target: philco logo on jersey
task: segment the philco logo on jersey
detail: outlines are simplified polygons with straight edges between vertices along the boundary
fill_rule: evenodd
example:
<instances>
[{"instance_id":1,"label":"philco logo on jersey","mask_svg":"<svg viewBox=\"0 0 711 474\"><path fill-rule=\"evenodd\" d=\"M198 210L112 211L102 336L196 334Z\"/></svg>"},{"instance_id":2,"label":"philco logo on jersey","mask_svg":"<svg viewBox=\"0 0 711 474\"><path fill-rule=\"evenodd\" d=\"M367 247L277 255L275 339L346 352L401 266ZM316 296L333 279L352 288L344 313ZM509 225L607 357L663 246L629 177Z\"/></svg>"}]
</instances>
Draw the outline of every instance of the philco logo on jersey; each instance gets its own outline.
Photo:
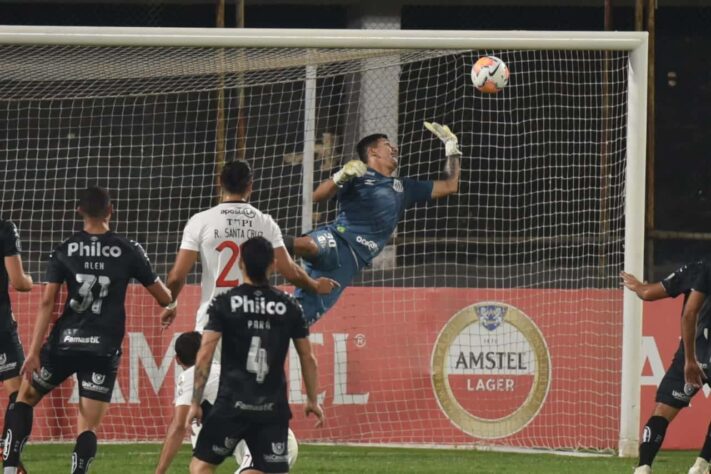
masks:
<instances>
[{"instance_id":1,"label":"philco logo on jersey","mask_svg":"<svg viewBox=\"0 0 711 474\"><path fill-rule=\"evenodd\" d=\"M240 309L245 313L275 315L284 315L287 310L286 304L282 302L268 301L263 297L249 298L248 296L234 295L230 300L232 313Z\"/></svg>"},{"instance_id":2,"label":"philco logo on jersey","mask_svg":"<svg viewBox=\"0 0 711 474\"><path fill-rule=\"evenodd\" d=\"M503 438L520 431L537 415L546 399L551 379L551 367L550 356L546 343L538 327L520 310L508 304L496 302L483 302L468 306L455 314L440 332L434 347L431 364L433 388L440 407L452 423L471 436L487 439Z\"/></svg>"},{"instance_id":3,"label":"philco logo on jersey","mask_svg":"<svg viewBox=\"0 0 711 474\"><path fill-rule=\"evenodd\" d=\"M68 244L68 256L72 256L78 252L81 257L119 257L123 254L121 248L117 246L102 246L100 242L93 242L87 245L82 242L72 242Z\"/></svg>"}]
</instances>

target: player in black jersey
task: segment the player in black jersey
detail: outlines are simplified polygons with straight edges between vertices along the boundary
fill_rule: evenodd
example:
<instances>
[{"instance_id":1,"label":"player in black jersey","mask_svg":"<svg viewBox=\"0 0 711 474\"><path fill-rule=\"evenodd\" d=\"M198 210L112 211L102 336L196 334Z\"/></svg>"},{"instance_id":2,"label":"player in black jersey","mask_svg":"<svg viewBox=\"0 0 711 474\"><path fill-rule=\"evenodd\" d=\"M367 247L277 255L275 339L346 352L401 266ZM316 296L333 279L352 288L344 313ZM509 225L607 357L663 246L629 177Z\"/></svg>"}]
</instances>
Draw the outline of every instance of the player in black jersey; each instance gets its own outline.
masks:
<instances>
[{"instance_id":1,"label":"player in black jersey","mask_svg":"<svg viewBox=\"0 0 711 474\"><path fill-rule=\"evenodd\" d=\"M624 286L633 291L640 298L646 301L652 301L684 294L681 324L681 342L672 362L658 388L656 396L656 405L644 428L639 450L640 454L638 466L634 472L638 474L651 473L651 465L663 442L668 425L676 416L682 408L689 406L690 401L704 383L708 383L711 372L711 343L707 338L706 333L711 325L711 298L706 298L711 292L711 261L703 259L684 265L661 281L652 283L643 283L632 275L622 272L621 276ZM711 457L711 425L709 425L708 432L704 445L694 466L689 470L689 474L699 474L706 473Z\"/></svg>"},{"instance_id":2,"label":"player in black jersey","mask_svg":"<svg viewBox=\"0 0 711 474\"><path fill-rule=\"evenodd\" d=\"M300 307L292 296L270 286L268 280L275 263L273 246L261 236L246 240L241 249L239 263L245 283L214 298L208 310L208 320L197 357L192 401L185 428L191 429L192 420L202 421L201 403L214 351L219 340L223 338L221 357L221 372L217 397L198 437L190 467L190 473L212 473L225 458L231 455L240 439L245 439L253 459L253 468L243 473L280 473L289 471L287 441L288 421L291 417L287 396L284 365L290 341L293 340L301 362L302 372L307 393L306 414L314 413L318 418L318 426L323 422L323 412L317 400L317 366L308 337L309 332Z\"/></svg>"},{"instance_id":3,"label":"player in black jersey","mask_svg":"<svg viewBox=\"0 0 711 474\"><path fill-rule=\"evenodd\" d=\"M86 473L96 453L96 431L108 407L118 369L125 326L124 300L129 282L133 277L143 285L159 304L166 306L172 301L170 292L152 270L148 258L140 245L110 231L109 222L113 210L108 193L103 188L91 187L81 193L78 209L83 218L85 228L61 244L50 254L46 276L47 283L44 289L29 351L21 371L27 377L23 381L13 410L9 413L4 468L4 474L13 474L20 458L20 453L31 431L34 406L49 392L75 372L79 385L78 436L72 457L72 473ZM63 282L67 284L67 297L63 312L54 325L46 342L42 344Z\"/></svg>"},{"instance_id":4,"label":"player in black jersey","mask_svg":"<svg viewBox=\"0 0 711 474\"><path fill-rule=\"evenodd\" d=\"M8 288L8 281L16 291L28 292L32 289L33 282L31 277L24 272L20 254L21 248L18 229L11 221L0 221L0 251L2 255L4 265L0 266L0 379L9 398L3 422L7 423L7 415L14 404L21 384L20 369L24 361L24 353L20 341L17 328L17 323L12 312ZM7 427L3 426L2 437ZM0 453L4 446L3 442L0 446Z\"/></svg>"}]
</instances>

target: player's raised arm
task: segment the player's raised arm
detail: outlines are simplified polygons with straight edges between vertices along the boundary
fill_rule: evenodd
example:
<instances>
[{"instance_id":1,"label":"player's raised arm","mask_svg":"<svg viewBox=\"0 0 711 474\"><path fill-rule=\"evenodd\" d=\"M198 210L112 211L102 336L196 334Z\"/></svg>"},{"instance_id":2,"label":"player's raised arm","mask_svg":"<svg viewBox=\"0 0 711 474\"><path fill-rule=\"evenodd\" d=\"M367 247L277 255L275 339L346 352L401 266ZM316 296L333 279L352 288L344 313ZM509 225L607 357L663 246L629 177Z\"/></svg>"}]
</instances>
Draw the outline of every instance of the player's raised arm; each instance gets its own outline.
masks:
<instances>
[{"instance_id":1,"label":"player's raised arm","mask_svg":"<svg viewBox=\"0 0 711 474\"><path fill-rule=\"evenodd\" d=\"M620 272L620 276L622 280L622 284L627 288L632 291L641 299L647 301L653 301L669 297L669 295L661 282L648 283L639 281L634 275L624 272Z\"/></svg>"},{"instance_id":2,"label":"player's raised arm","mask_svg":"<svg viewBox=\"0 0 711 474\"><path fill-rule=\"evenodd\" d=\"M352 160L347 163L337 172L330 178L320 183L314 192L312 198L314 202L320 202L325 201L333 197L337 192L339 188L352 179L356 177L362 177L367 170L366 164L360 160Z\"/></svg>"},{"instance_id":3,"label":"player's raised arm","mask_svg":"<svg viewBox=\"0 0 711 474\"><path fill-rule=\"evenodd\" d=\"M445 146L446 163L444 169L445 179L434 181L432 189L432 198L435 199L444 197L457 192L459 184L461 168L460 162L462 154L458 147L458 140L455 134L445 124L444 126L437 123L424 122L425 127L441 140Z\"/></svg>"}]
</instances>

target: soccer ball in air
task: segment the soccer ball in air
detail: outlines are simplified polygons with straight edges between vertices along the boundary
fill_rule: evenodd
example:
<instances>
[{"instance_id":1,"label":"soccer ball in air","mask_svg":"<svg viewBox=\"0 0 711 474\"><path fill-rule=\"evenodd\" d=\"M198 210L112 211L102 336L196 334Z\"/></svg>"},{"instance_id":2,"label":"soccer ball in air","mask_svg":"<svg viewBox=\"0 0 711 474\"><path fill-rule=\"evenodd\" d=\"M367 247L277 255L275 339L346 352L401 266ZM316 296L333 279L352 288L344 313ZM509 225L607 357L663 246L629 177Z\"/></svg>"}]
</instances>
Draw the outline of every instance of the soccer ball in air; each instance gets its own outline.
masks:
<instances>
[{"instance_id":1,"label":"soccer ball in air","mask_svg":"<svg viewBox=\"0 0 711 474\"><path fill-rule=\"evenodd\" d=\"M472 68L471 77L473 84L479 91L490 94L499 92L508 84L509 76L509 70L505 63L500 59L494 56L485 56L478 59Z\"/></svg>"}]
</instances>

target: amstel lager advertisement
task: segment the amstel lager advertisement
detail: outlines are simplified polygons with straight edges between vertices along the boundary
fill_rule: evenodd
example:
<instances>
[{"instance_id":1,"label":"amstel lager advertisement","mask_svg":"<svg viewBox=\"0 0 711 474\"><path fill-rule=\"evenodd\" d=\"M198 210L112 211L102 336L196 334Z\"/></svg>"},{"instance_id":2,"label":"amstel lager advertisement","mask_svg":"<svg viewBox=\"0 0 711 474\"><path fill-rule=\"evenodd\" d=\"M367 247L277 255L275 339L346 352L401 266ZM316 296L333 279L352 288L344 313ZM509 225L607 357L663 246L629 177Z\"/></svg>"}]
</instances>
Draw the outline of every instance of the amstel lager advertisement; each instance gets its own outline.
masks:
<instances>
[{"instance_id":1,"label":"amstel lager advertisement","mask_svg":"<svg viewBox=\"0 0 711 474\"><path fill-rule=\"evenodd\" d=\"M614 450L619 432L619 400L621 369L622 290L584 289L579 290L348 287L335 308L311 328L311 340L319 365L319 396L326 412L326 424L318 429L301 412L305 397L297 355L291 350L285 370L294 417L290 423L300 441L465 446L494 443L509 446L580 446ZM172 416L175 381L181 372L173 357L173 343L179 333L193 329L200 287L188 284L181 294L178 318L168 330L162 332L159 322L160 309L139 285L129 285L126 304L127 324L121 362L111 404L99 435L102 440L162 440ZM655 391L679 342L680 300L667 300L645 305L641 411L640 423L644 423L653 409ZM32 440L73 440L79 389L72 377L37 405ZM711 416L711 390L705 388L693 399L691 408L683 410L669 429L664 445L669 448L698 449ZM31 293L11 293L22 342L27 349L42 289L38 284ZM0 372L10 363L0 346ZM6 403L6 394L0 391L0 405Z\"/></svg>"},{"instance_id":2,"label":"amstel lager advertisement","mask_svg":"<svg viewBox=\"0 0 711 474\"><path fill-rule=\"evenodd\" d=\"M435 345L432 358L432 380L438 403L449 419L463 431L477 438L502 438L518 432L537 415L545 401L549 388L551 373L551 363L546 343L539 329L528 317L515 307L499 302L484 302L474 304L457 312L441 331Z\"/></svg>"}]
</instances>

